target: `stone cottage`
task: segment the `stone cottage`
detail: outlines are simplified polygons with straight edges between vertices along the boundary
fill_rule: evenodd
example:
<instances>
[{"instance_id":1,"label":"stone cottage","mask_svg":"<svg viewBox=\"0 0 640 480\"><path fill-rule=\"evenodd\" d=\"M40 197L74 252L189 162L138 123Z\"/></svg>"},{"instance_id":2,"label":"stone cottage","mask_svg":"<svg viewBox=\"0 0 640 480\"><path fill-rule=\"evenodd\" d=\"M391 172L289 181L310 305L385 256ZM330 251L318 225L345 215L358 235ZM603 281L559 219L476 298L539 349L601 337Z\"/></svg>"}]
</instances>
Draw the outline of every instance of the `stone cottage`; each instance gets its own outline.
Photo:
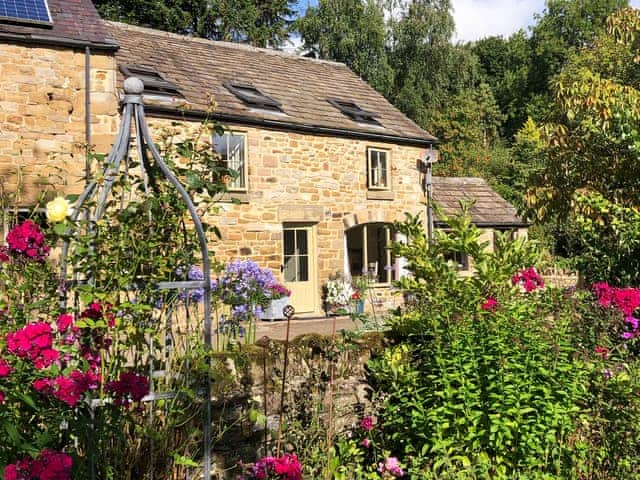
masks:
<instances>
[{"instance_id":1,"label":"stone cottage","mask_svg":"<svg viewBox=\"0 0 640 480\"><path fill-rule=\"evenodd\" d=\"M123 79L133 75L145 81L144 100L152 129L157 133L170 126L187 135L209 117L225 125L226 133L210 138L214 149L239 175L231 182L218 214L209 220L220 228L222 240L212 245L218 259L250 258L276 271L293 292L292 302L299 314L312 316L322 313L322 286L331 276L371 274L381 303L389 304L391 282L402 272L402 265L385 247L394 237L391 222L424 210L424 175L420 164L427 154L434 155L437 140L400 112L341 63L298 57L275 51L222 42L214 42L101 20L89 0L48 0L52 22L38 25L0 21L0 172L3 187L2 196L14 205L32 206L45 183L65 192L81 190L86 168L83 147L91 144L99 153L108 151L118 125L118 111ZM487 229L524 227L513 209L480 180L438 180L434 181L434 197L453 204L471 192L492 199L492 204L478 203L473 217Z\"/></svg>"}]
</instances>

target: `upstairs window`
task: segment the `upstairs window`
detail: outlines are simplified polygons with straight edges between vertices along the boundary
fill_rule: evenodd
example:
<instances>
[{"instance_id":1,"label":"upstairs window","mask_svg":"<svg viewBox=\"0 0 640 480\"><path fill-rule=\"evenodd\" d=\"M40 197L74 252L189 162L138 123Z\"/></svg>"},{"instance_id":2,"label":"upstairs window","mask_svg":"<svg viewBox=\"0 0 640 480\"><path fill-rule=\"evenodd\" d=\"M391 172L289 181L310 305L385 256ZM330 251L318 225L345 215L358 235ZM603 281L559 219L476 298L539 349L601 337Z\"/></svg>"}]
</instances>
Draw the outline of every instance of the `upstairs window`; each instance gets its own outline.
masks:
<instances>
[{"instance_id":1,"label":"upstairs window","mask_svg":"<svg viewBox=\"0 0 640 480\"><path fill-rule=\"evenodd\" d=\"M381 125L375 118L377 114L364 110L354 102L336 99L327 99L328 102L354 121L360 123L364 123L376 125Z\"/></svg>"},{"instance_id":2,"label":"upstairs window","mask_svg":"<svg viewBox=\"0 0 640 480\"><path fill-rule=\"evenodd\" d=\"M222 135L214 134L213 143L215 152L219 154L222 160L230 170L233 170L236 174L228 185L228 189L232 191L246 191L248 183L248 172L246 154L246 135L241 133L233 132L226 132Z\"/></svg>"},{"instance_id":3,"label":"upstairs window","mask_svg":"<svg viewBox=\"0 0 640 480\"><path fill-rule=\"evenodd\" d=\"M370 148L367 151L367 158L368 188L374 190L390 190L389 165L389 152L385 150Z\"/></svg>"},{"instance_id":4,"label":"upstairs window","mask_svg":"<svg viewBox=\"0 0 640 480\"><path fill-rule=\"evenodd\" d=\"M227 82L223 84L229 91L249 106L261 109L278 111L282 111L281 107L281 103L270 97L264 94L251 84L235 82Z\"/></svg>"},{"instance_id":5,"label":"upstairs window","mask_svg":"<svg viewBox=\"0 0 640 480\"><path fill-rule=\"evenodd\" d=\"M136 77L143 81L144 85L144 89L143 94L148 97L164 100L168 98L184 98L180 92L178 86L164 78L161 74L151 67L136 64L132 65L120 66L120 70L124 74L126 78L132 77Z\"/></svg>"}]
</instances>

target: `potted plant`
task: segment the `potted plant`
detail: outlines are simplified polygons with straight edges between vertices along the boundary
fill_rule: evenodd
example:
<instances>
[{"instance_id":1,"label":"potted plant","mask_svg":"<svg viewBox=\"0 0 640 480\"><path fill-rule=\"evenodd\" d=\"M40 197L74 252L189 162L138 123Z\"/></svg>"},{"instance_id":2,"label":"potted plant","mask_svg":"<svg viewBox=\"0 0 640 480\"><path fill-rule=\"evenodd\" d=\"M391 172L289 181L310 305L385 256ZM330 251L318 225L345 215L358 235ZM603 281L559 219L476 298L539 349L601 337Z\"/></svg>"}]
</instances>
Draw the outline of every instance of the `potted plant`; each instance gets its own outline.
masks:
<instances>
[{"instance_id":1,"label":"potted plant","mask_svg":"<svg viewBox=\"0 0 640 480\"><path fill-rule=\"evenodd\" d=\"M330 279L325 286L325 311L330 315L338 315L351 313L351 304L352 298L355 292L350 282L343 279Z\"/></svg>"},{"instance_id":2,"label":"potted plant","mask_svg":"<svg viewBox=\"0 0 640 480\"><path fill-rule=\"evenodd\" d=\"M260 318L263 320L270 320L283 319L285 318L283 310L289 303L289 298L291 294L291 291L281 284L275 282L274 284L268 285L266 289L266 295L271 299L269 304L264 308Z\"/></svg>"},{"instance_id":3,"label":"potted plant","mask_svg":"<svg viewBox=\"0 0 640 480\"><path fill-rule=\"evenodd\" d=\"M364 314L364 309L366 294L369 287L369 281L368 277L363 275L364 276L354 276L352 279L352 284L354 292L351 299L355 302L355 312L358 314Z\"/></svg>"}]
</instances>

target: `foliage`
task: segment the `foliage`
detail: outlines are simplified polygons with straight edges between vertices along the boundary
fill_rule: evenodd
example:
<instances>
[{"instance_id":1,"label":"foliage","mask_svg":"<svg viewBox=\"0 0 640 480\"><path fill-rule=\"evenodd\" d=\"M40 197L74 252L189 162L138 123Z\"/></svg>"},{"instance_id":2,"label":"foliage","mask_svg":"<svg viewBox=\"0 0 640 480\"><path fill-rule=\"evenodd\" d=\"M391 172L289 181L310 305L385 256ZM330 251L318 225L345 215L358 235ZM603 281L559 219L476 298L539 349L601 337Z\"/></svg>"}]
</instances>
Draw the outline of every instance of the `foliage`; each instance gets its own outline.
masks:
<instances>
[{"instance_id":1,"label":"foliage","mask_svg":"<svg viewBox=\"0 0 640 480\"><path fill-rule=\"evenodd\" d=\"M288 30L293 12L294 0L219 0L209 1L199 0L195 1L179 0L164 1L152 0L94 0L94 4L104 18L112 20L141 25L177 33L191 35L216 40L247 42L258 47L281 46L288 38Z\"/></svg>"},{"instance_id":2,"label":"foliage","mask_svg":"<svg viewBox=\"0 0 640 480\"><path fill-rule=\"evenodd\" d=\"M622 281L637 282L628 273L612 271L613 265L624 268L619 260L629 255L625 244L611 245L605 249L594 244L602 245L594 236L596 232L585 222L574 199L577 193L598 197L614 206L632 208L638 204L637 183L640 176L637 159L640 143L637 125L640 114L640 95L637 89L639 74L635 40L640 24L638 11L629 9L620 11L609 19L606 31L595 41L594 45L572 56L570 62L555 83L557 109L561 113L556 122L543 125L545 163L531 178L531 186L528 196L530 214L540 220L558 225L557 230L562 231L567 252L571 256L587 255L576 260L582 266L587 266L598 249L612 258L601 258L588 275L598 272L613 281L619 272ZM609 235L602 229L600 234Z\"/></svg>"},{"instance_id":3,"label":"foliage","mask_svg":"<svg viewBox=\"0 0 640 480\"><path fill-rule=\"evenodd\" d=\"M8 245L0 251L0 306L3 320L0 325L1 379L0 429L6 433L0 445L0 463L7 479L16 474L46 478L37 472L50 465L49 474L68 479L72 471L73 478L88 478L92 470L98 478L134 479L153 469L157 478L165 478L173 468L181 469L172 461L199 455L202 431L191 428L203 414L198 394L208 370L199 330L189 329L189 318L197 313L197 304L185 309L185 297L176 292L162 294L156 287L159 281L178 279L177 271L194 263L198 244L193 230L186 220L186 208L178 194L165 184L157 167L144 158L149 176L145 178L135 172L136 161L130 159L128 175L117 176L103 205L89 199L75 217L69 217L71 199L55 199L46 206L50 225L44 233L30 220L15 226L8 236ZM212 197L224 191L223 179L230 172L196 140L174 144L165 151L165 160L186 183L191 195L198 194L200 212L210 211ZM50 249L64 239L71 241L69 252L70 276L61 278L57 266L46 257ZM139 403L152 388L175 392L153 406ZM174 374L149 377L150 371L160 369ZM171 325L171 313L180 312L180 324ZM96 182L102 186L105 180L98 172ZM61 301L62 295L68 298L72 307ZM107 215L100 218L101 207Z\"/></svg>"},{"instance_id":4,"label":"foliage","mask_svg":"<svg viewBox=\"0 0 640 480\"><path fill-rule=\"evenodd\" d=\"M640 285L640 213L636 207L628 207L610 202L598 193L576 195L575 202L576 215L575 220L579 234L575 241L580 243L573 248L580 254L576 259L576 264L589 284L598 281L608 281L615 285Z\"/></svg>"},{"instance_id":5,"label":"foliage","mask_svg":"<svg viewBox=\"0 0 640 480\"><path fill-rule=\"evenodd\" d=\"M304 47L322 58L344 63L379 92L386 95L391 91L392 73L385 48L386 38L385 24L382 11L377 2L372 0L320 0L316 7L310 7L304 16L296 22L295 27L303 39Z\"/></svg>"}]
</instances>

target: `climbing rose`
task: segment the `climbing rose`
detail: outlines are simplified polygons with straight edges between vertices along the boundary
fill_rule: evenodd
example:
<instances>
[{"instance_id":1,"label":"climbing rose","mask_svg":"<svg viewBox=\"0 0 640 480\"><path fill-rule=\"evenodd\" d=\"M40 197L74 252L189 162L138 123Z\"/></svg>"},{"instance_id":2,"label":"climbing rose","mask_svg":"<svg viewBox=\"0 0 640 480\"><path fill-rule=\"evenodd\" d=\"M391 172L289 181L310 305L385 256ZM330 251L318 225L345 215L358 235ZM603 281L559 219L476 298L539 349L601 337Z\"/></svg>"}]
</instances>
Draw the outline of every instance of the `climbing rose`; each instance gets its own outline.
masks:
<instances>
[{"instance_id":1,"label":"climbing rose","mask_svg":"<svg viewBox=\"0 0 640 480\"><path fill-rule=\"evenodd\" d=\"M63 197L57 197L51 201L46 204L46 212L47 220L52 223L57 223L63 221L71 212L71 205L69 201Z\"/></svg>"},{"instance_id":2,"label":"climbing rose","mask_svg":"<svg viewBox=\"0 0 640 480\"><path fill-rule=\"evenodd\" d=\"M0 359L0 378L9 376L12 373L13 369L9 363L5 360L4 359Z\"/></svg>"},{"instance_id":3,"label":"climbing rose","mask_svg":"<svg viewBox=\"0 0 640 480\"><path fill-rule=\"evenodd\" d=\"M134 373L124 372L120 374L119 380L110 382L107 382L105 390L115 396L113 404L127 406L132 402L138 402L149 393L149 380L145 377Z\"/></svg>"},{"instance_id":4,"label":"climbing rose","mask_svg":"<svg viewBox=\"0 0 640 480\"><path fill-rule=\"evenodd\" d=\"M27 358L33 362L37 369L42 369L48 367L56 361L59 357L59 352L52 348L53 339L51 327L48 323L42 322L34 322L15 332L8 333L6 337L7 347L9 352L21 358Z\"/></svg>"},{"instance_id":5,"label":"climbing rose","mask_svg":"<svg viewBox=\"0 0 640 480\"><path fill-rule=\"evenodd\" d=\"M42 261L49 253L50 248L45 243L45 238L39 226L31 220L26 220L21 224L14 227L9 233L6 240L8 245L9 252L12 254L25 256L33 260Z\"/></svg>"},{"instance_id":6,"label":"climbing rose","mask_svg":"<svg viewBox=\"0 0 640 480\"><path fill-rule=\"evenodd\" d=\"M4 471L4 476L5 480L71 480L72 458L68 455L64 453L55 451L49 449L45 449L40 454L36 460L27 457L13 464L7 465Z\"/></svg>"}]
</instances>

